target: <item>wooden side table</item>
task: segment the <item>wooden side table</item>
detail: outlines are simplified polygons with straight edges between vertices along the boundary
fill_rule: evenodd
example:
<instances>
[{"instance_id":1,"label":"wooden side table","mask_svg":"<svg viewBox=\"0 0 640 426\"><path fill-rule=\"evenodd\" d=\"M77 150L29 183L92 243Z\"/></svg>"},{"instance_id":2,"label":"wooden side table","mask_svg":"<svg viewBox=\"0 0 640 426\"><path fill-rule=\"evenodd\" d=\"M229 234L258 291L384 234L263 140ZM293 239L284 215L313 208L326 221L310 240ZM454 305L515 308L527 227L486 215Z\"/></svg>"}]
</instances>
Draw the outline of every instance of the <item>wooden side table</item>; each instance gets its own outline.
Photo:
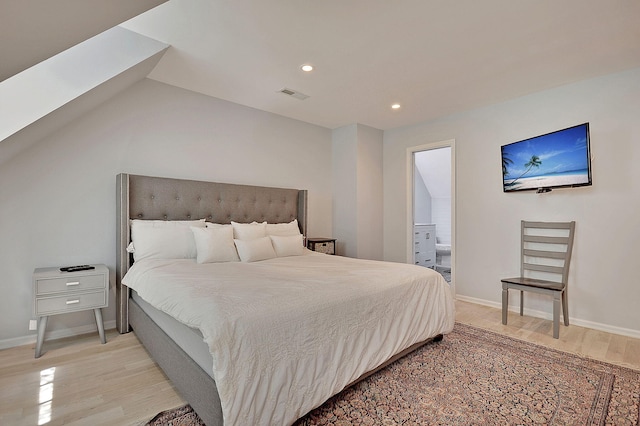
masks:
<instances>
[{"instance_id":1,"label":"wooden side table","mask_svg":"<svg viewBox=\"0 0 640 426\"><path fill-rule=\"evenodd\" d=\"M322 253L334 255L336 254L336 239L326 238L307 238L307 248L310 250Z\"/></svg>"},{"instance_id":2,"label":"wooden side table","mask_svg":"<svg viewBox=\"0 0 640 426\"><path fill-rule=\"evenodd\" d=\"M91 265L96 269L71 272L63 272L58 268L36 268L33 275L34 295L33 312L38 321L37 341L35 351L35 358L40 358L48 316L86 310L93 309L100 337L102 344L106 343L101 308L108 307L109 283L109 270L104 264Z\"/></svg>"}]
</instances>

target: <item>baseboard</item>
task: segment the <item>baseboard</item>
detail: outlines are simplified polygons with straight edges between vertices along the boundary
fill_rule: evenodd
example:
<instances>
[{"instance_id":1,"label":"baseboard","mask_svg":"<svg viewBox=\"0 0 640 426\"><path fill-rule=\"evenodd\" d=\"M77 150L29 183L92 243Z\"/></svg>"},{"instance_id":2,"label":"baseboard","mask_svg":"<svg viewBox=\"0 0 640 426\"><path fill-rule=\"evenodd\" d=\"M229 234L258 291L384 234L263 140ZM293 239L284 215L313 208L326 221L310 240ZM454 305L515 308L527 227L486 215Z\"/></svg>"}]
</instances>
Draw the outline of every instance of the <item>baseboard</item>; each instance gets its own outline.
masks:
<instances>
[{"instance_id":1,"label":"baseboard","mask_svg":"<svg viewBox=\"0 0 640 426\"><path fill-rule=\"evenodd\" d=\"M592 329L634 338L640 338L640 330L629 329L585 320L573 317L570 316L570 324ZM462 301L486 306L499 309L502 309L501 303L456 294L456 299ZM552 320L552 313L524 308L524 315L548 320ZM509 311L519 313L519 305L509 305Z\"/></svg>"},{"instance_id":2,"label":"baseboard","mask_svg":"<svg viewBox=\"0 0 640 426\"><path fill-rule=\"evenodd\" d=\"M97 332L97 326L94 324L90 324L71 328L51 331L45 333L45 340L53 339L52 340L90 333ZM19 346L36 344L37 336L35 333L26 336L22 336L14 338L0 340L0 350ZM116 320L104 321L104 326L105 330L116 328Z\"/></svg>"}]
</instances>

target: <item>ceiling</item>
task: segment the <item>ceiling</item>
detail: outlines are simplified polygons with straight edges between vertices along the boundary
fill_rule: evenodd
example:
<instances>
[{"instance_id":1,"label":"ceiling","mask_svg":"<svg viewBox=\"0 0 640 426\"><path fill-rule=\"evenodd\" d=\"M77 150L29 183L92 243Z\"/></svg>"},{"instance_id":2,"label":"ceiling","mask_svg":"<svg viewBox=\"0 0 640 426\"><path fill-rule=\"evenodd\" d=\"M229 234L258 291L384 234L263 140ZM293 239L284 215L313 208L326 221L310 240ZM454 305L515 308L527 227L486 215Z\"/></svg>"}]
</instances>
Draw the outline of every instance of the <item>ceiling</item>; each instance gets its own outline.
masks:
<instances>
[{"instance_id":1,"label":"ceiling","mask_svg":"<svg viewBox=\"0 0 640 426\"><path fill-rule=\"evenodd\" d=\"M425 121L596 76L640 67L640 3L636 0L517 0L459 0L452 2L437 0L275 0L170 0L122 24L126 28L172 45L148 77L168 84L333 129L355 122L384 130ZM67 7L43 7L40 0L3 0L0 22L0 80L165 0L62 0ZM310 96L303 101L278 92L285 87ZM303 73L299 67L306 62L316 67L312 73ZM402 104L397 111L389 107L395 102Z\"/></svg>"},{"instance_id":2,"label":"ceiling","mask_svg":"<svg viewBox=\"0 0 640 426\"><path fill-rule=\"evenodd\" d=\"M168 0L59 0L53 1L31 0L0 0L0 82L75 45Z\"/></svg>"},{"instance_id":3,"label":"ceiling","mask_svg":"<svg viewBox=\"0 0 640 426\"><path fill-rule=\"evenodd\" d=\"M148 77L169 84L270 112L331 128L357 123L384 130L421 122L577 81L640 66L640 3L636 0L481 0L458 0L451 2L436 0L281 0L277 1L171 0L124 24L127 28L172 45ZM285 86L310 96L305 100L299 100L277 92ZM306 62L316 67L312 73L303 73L299 67ZM402 104L399 110L391 110L390 105L395 102Z\"/></svg>"}]
</instances>

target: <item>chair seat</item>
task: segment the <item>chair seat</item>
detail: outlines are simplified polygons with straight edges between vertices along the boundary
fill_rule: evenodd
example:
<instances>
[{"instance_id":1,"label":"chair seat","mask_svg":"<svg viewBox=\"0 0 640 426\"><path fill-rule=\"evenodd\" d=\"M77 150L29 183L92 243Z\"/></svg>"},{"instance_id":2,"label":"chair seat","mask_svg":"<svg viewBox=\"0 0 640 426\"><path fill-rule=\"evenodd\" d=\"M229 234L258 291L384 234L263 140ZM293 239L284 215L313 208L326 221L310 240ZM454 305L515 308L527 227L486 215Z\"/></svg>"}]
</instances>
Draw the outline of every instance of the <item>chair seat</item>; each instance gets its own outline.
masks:
<instances>
[{"instance_id":1,"label":"chair seat","mask_svg":"<svg viewBox=\"0 0 640 426\"><path fill-rule=\"evenodd\" d=\"M501 282L509 284L522 285L526 286L552 290L558 291L562 291L564 289L565 285L562 283L551 281L537 279L526 277L515 277L511 278L501 279Z\"/></svg>"}]
</instances>

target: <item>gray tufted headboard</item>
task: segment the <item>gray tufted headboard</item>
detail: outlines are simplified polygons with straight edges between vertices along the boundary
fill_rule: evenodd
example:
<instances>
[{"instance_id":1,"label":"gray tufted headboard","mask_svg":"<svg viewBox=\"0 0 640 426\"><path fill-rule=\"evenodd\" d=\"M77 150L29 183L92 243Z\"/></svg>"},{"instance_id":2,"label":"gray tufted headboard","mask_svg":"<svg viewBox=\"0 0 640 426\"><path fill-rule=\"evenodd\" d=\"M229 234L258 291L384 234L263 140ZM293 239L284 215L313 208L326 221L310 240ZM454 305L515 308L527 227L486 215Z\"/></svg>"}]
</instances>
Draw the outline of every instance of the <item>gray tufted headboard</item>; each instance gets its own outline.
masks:
<instances>
[{"instance_id":1,"label":"gray tufted headboard","mask_svg":"<svg viewBox=\"0 0 640 426\"><path fill-rule=\"evenodd\" d=\"M193 220L205 218L209 222L219 223L265 221L272 223L285 223L297 218L302 234L306 236L307 220L307 190L266 187L132 175L123 173L117 175L117 247L116 270L116 320L118 331L124 333L129 331L128 316L129 289L120 282L131 265L132 259L126 248L130 241L129 219L166 220Z\"/></svg>"}]
</instances>

